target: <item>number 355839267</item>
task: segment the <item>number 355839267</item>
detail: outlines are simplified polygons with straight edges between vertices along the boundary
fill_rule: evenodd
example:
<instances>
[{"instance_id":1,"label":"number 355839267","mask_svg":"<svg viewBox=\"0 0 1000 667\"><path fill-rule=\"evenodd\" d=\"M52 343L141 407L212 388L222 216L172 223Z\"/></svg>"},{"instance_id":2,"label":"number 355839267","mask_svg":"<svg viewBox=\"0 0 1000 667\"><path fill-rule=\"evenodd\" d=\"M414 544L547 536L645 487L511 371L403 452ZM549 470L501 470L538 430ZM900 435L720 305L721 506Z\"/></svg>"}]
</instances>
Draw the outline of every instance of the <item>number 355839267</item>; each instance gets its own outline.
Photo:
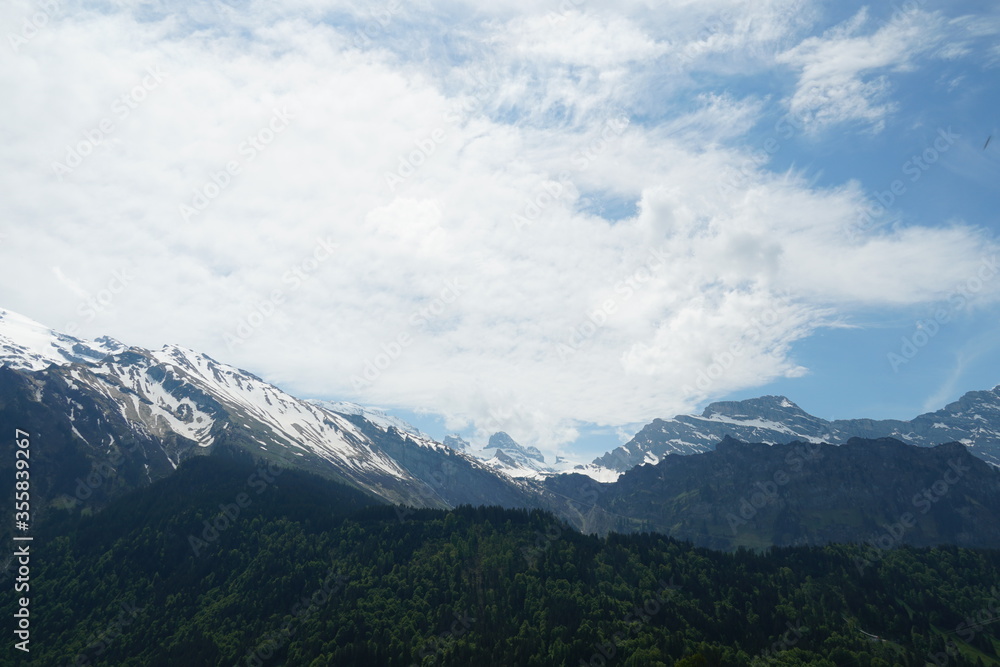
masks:
<instances>
[{"instance_id":1,"label":"number 355839267","mask_svg":"<svg viewBox=\"0 0 1000 667\"><path fill-rule=\"evenodd\" d=\"M15 498L16 503L15 510L15 521L28 521L30 514L30 484L29 480L30 454L30 441L28 433L20 429L15 430L17 448L14 453L16 458L15 465L16 471L15 475L16 479L15 486L16 491Z\"/></svg>"}]
</instances>

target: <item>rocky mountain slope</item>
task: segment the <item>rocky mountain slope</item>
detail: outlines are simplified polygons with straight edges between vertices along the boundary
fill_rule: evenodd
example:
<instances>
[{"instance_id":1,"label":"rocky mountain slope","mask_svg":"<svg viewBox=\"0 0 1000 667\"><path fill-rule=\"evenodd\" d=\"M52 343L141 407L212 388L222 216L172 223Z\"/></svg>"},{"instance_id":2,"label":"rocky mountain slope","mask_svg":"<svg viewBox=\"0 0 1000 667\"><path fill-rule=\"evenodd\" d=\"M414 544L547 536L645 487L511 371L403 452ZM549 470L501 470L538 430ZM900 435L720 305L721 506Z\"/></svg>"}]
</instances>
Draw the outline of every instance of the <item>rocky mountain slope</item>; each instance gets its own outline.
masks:
<instances>
[{"instance_id":1,"label":"rocky mountain slope","mask_svg":"<svg viewBox=\"0 0 1000 667\"><path fill-rule=\"evenodd\" d=\"M95 344L53 331L5 310L0 317L0 348L5 356L0 371L0 426L12 434L16 428L32 433L37 458L32 467L33 499L37 510L49 503L99 505L115 494L169 474L186 457L209 453L221 447L242 449L260 460L308 470L368 492L386 501L420 507L448 507L463 503L534 507L535 496L523 483L504 476L472 457L382 420L377 424L361 415L344 415L323 406L297 399L252 374L175 345L154 352L109 341ZM4 481L15 477L4 472L15 460L11 454L0 463Z\"/></svg>"},{"instance_id":2,"label":"rocky mountain slope","mask_svg":"<svg viewBox=\"0 0 1000 667\"><path fill-rule=\"evenodd\" d=\"M641 430L627 443L596 459L594 464L622 471L644 463L655 463L670 453L687 454L709 451L726 436L746 442L787 443L797 440L841 444L855 437L872 439L890 437L918 446L927 447L949 442L962 442L973 454L986 461L1000 465L1000 386L988 391L974 391L937 411L921 415L909 421L858 419L828 421L808 414L787 398L780 396L767 396L741 401L712 403L699 415L680 415L670 419L656 419Z\"/></svg>"},{"instance_id":3,"label":"rocky mountain slope","mask_svg":"<svg viewBox=\"0 0 1000 667\"><path fill-rule=\"evenodd\" d=\"M782 396L713 404L700 416L654 421L623 447L588 466L546 460L536 448L522 446L505 433L494 434L487 449L477 452L458 436L439 443L386 412L351 404L301 400L251 374L186 348L169 345L153 352L107 339L90 343L55 331L4 310L0 314L0 432L26 431L32 435L32 506L36 513L53 504L91 512L127 491L172 474L182 460L195 456L235 452L257 462L263 479L272 465L303 469L346 484L383 501L414 507L445 508L462 504L549 509L584 532L654 530L716 548L867 539L900 523L909 511L917 520L899 541L916 544L951 543L972 546L998 546L998 468L971 456L990 457L1000 416L998 392L973 392L943 410L906 422L855 420L829 422L813 417ZM13 455L0 458L0 478L7 496L13 495ZM887 431L922 448L887 439L849 439L851 433L880 436ZM727 437L731 435L766 444L744 445ZM815 459L804 456L811 448L823 454ZM843 442L842 446L817 445L818 441ZM952 438L963 444L934 445ZM918 497L929 488L933 497ZM14 447L10 438L0 448Z\"/></svg>"},{"instance_id":4,"label":"rocky mountain slope","mask_svg":"<svg viewBox=\"0 0 1000 667\"><path fill-rule=\"evenodd\" d=\"M646 530L660 532L712 548L758 547L835 542L866 542L878 553L900 544L929 545L946 543L975 547L1000 548L1000 469L973 456L963 444L953 443L929 447L915 447L890 438L871 440L855 438L840 446L807 442L783 444L747 444L726 437L713 451L684 456L670 453L657 464L634 467L613 484L596 484L581 475L567 475L545 480L545 488L570 501L562 515L584 531L601 533Z\"/></svg>"}]
</instances>

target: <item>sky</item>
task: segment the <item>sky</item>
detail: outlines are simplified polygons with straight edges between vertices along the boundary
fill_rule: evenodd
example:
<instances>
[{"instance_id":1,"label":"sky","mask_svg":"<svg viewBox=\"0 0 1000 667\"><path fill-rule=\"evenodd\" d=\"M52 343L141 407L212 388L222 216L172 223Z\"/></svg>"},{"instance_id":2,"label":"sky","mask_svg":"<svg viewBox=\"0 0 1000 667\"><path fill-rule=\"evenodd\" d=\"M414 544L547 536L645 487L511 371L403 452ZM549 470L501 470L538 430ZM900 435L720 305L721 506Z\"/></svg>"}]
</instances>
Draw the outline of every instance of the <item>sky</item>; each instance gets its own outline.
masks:
<instances>
[{"instance_id":1,"label":"sky","mask_svg":"<svg viewBox=\"0 0 1000 667\"><path fill-rule=\"evenodd\" d=\"M782 393L821 418L909 418L1000 382L1000 275L997 213L1000 196L1000 8L995 3L918 0L873 4L800 0L551 1L538 3L250 1L197 3L12 0L0 6L0 88L0 305L86 339L104 335L147 348L177 343L252 372L298 396L355 401L401 413L435 436L458 431L479 444L499 429L548 453L590 458L616 446L653 418L701 410L711 401Z\"/></svg>"}]
</instances>

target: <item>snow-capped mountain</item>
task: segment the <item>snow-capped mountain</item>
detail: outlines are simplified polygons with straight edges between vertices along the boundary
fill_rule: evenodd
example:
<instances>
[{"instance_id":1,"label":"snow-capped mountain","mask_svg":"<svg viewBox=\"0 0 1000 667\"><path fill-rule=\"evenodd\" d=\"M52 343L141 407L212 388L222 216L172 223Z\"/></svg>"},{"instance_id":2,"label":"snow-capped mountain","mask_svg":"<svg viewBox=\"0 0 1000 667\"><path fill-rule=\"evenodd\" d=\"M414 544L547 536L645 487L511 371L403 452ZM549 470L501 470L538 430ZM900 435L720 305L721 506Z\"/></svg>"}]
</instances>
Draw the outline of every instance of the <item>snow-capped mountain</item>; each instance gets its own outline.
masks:
<instances>
[{"instance_id":1,"label":"snow-capped mountain","mask_svg":"<svg viewBox=\"0 0 1000 667\"><path fill-rule=\"evenodd\" d=\"M497 470L502 470L514 477L523 477L540 478L544 476L543 471L550 472L549 468L545 465L544 457L536 447L523 447L506 433L501 431L491 435L486 450L495 452L493 457L486 462Z\"/></svg>"},{"instance_id":2,"label":"snow-capped mountain","mask_svg":"<svg viewBox=\"0 0 1000 667\"><path fill-rule=\"evenodd\" d=\"M546 479L542 484L553 496L553 507L561 499L561 516L583 531L604 534L609 532L656 531L714 549L753 548L834 542L871 543L891 534L891 544L902 543L915 545L950 544L981 548L998 548L1000 541L1000 469L973 456L970 450L955 442L929 447L914 447L891 438L872 439L854 438L837 446L802 441L785 444L743 443L727 437L711 451L689 455L668 454L656 465L639 465L626 472L613 484L595 485L592 480L578 475L562 475Z\"/></svg>"},{"instance_id":3,"label":"snow-capped mountain","mask_svg":"<svg viewBox=\"0 0 1000 667\"><path fill-rule=\"evenodd\" d=\"M126 349L123 344L109 337L102 337L92 341L85 341L66 334L57 332L28 318L8 310L0 309L0 365L23 370L41 370L53 364L80 363L99 361L108 355Z\"/></svg>"},{"instance_id":4,"label":"snow-capped mountain","mask_svg":"<svg viewBox=\"0 0 1000 667\"><path fill-rule=\"evenodd\" d=\"M491 436L481 458L492 468L511 478L541 480L558 474L575 473L585 475L599 482L614 482L621 473L596 464L580 464L561 458L549 465L538 448L531 446L525 447L521 445L505 432L497 432Z\"/></svg>"},{"instance_id":5,"label":"snow-capped mountain","mask_svg":"<svg viewBox=\"0 0 1000 667\"><path fill-rule=\"evenodd\" d=\"M468 451L470 448L470 443L457 434L445 436L442 443L458 451Z\"/></svg>"},{"instance_id":6,"label":"snow-capped mountain","mask_svg":"<svg viewBox=\"0 0 1000 667\"><path fill-rule=\"evenodd\" d=\"M307 402L328 411L343 415L353 415L362 417L368 421L387 428L391 426L404 433L408 433L421 438L428 438L420 430L403 420L388 413L384 410L369 406L363 406L356 403L341 401L331 401L315 399L307 399Z\"/></svg>"},{"instance_id":7,"label":"snow-capped mountain","mask_svg":"<svg viewBox=\"0 0 1000 667\"><path fill-rule=\"evenodd\" d=\"M437 442L385 415L335 404L343 413L321 403L299 400L254 375L191 350L169 344L157 351L125 346L108 338L91 343L54 331L25 317L4 310L0 319L0 342L5 356L0 364L0 423L44 435L48 453L62 452L61 459L51 460L49 482L32 487L40 495L48 485L49 501L73 502L112 494L169 474L183 458L220 449L248 452L255 458L303 468L365 490L388 501L422 507L445 507L463 503L536 506L526 486L497 472L476 459Z\"/></svg>"},{"instance_id":8,"label":"snow-capped mountain","mask_svg":"<svg viewBox=\"0 0 1000 667\"><path fill-rule=\"evenodd\" d=\"M668 453L690 454L712 450L727 436L742 441L775 444L797 441L841 444L852 438L893 438L928 447L957 439L984 460L1000 464L1000 389L970 393L941 410L906 421L843 420L827 421L808 414L785 397L767 396L746 401L713 403L699 416L681 416L648 424L629 443L585 466L562 459L548 461L537 448L522 446L504 432L495 433L479 452L457 435L438 442L382 410L347 403L297 399L255 375L175 344L155 351L126 346L109 338L89 342L57 332L9 311L0 311L0 430L27 430L41 447L32 450L32 496L38 507L99 505L128 490L171 474L184 458L200 455L230 455L305 469L366 491L385 501L419 507L445 507L467 504L550 509L585 530L640 529L653 519L641 515L652 490L643 474L627 478L621 473L642 463L657 463ZM2 477L13 481L12 455L0 461ZM623 499L600 509L597 504L616 493Z\"/></svg>"},{"instance_id":9,"label":"snow-capped mountain","mask_svg":"<svg viewBox=\"0 0 1000 667\"><path fill-rule=\"evenodd\" d=\"M858 419L828 421L809 414L784 396L767 396L741 401L712 403L699 415L678 415L671 419L657 419L644 427L628 442L594 461L598 465L620 471L645 463L655 463L668 453L689 454L712 450L719 441L728 436L744 442L783 444L798 440L842 444L854 437L873 439L891 437L913 445L926 447L956 441L966 445L973 454L991 463L1000 464L1000 385L991 390L969 392L960 399L937 411L921 415L909 421Z\"/></svg>"},{"instance_id":10,"label":"snow-capped mountain","mask_svg":"<svg viewBox=\"0 0 1000 667\"><path fill-rule=\"evenodd\" d=\"M166 346L159 351L151 352L132 348L123 353L110 356L89 368L72 368L69 372L73 378L104 390L119 391L122 399L131 403L130 417L142 423L156 435L168 430L205 447L211 446L219 435L218 428L248 427L253 429L252 440L261 451L288 451L297 457L314 456L351 471L385 474L402 479L406 478L406 472L367 442L353 423L340 415L299 400L249 373L216 361L206 355L176 346Z\"/></svg>"}]
</instances>

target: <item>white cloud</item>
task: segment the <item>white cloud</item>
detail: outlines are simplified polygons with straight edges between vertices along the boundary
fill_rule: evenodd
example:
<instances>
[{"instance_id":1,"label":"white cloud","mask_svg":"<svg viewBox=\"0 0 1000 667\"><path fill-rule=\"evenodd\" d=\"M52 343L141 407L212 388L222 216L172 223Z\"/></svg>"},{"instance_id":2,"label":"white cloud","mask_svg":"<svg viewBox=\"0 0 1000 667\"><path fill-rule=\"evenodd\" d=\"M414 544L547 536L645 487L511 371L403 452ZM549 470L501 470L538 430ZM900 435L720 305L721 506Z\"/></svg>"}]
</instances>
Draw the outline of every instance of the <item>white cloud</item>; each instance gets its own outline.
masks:
<instances>
[{"instance_id":1,"label":"white cloud","mask_svg":"<svg viewBox=\"0 0 1000 667\"><path fill-rule=\"evenodd\" d=\"M242 366L303 395L336 397L443 414L451 426L503 427L525 443L553 446L576 437L576 419L614 427L688 409L701 399L805 371L790 353L792 344L860 307L922 304L968 273L991 244L975 228L958 225L846 236L864 199L857 185L822 190L799 176L746 167L747 152L726 145L753 126L766 100L715 92L662 113L663 120L636 119L653 98L645 87L662 76L664 45L679 43L658 27L672 16L697 25L705 10L674 2L656 22L637 4L634 18L576 8L551 25L546 14L522 17L505 5L486 21L458 13L457 44L444 54L432 28L442 18L411 7L374 31L372 47L357 48L356 29L374 19L364 13L347 26L329 18L349 10L306 3L274 9L255 4L244 15L217 13L138 22L124 12L54 20L0 70L0 85L9 94L0 113L7 148L0 160L5 241L0 250L3 305L60 328L75 317L78 299L52 271L57 266L81 285L104 285L119 265L142 267L111 308L83 326L85 335L107 334L147 347L174 341ZM836 113L864 117L875 109L860 73L901 66L899 41L919 28L901 26L865 39L846 29L787 52L807 80L848 91ZM61 181L51 168L107 117L114 129ZM636 204L637 215L612 222L583 209L583 197L607 197ZM112 105L142 82L149 67L161 67L166 77L121 119ZM835 42L858 57L826 66L820 56ZM698 382L736 343L742 346L718 377ZM782 42L794 22L777 16L768 40ZM196 193L212 199L204 210L183 218L180 204L198 208ZM271 121L287 107L292 117L278 132ZM743 168L738 186L726 174Z\"/></svg>"},{"instance_id":2,"label":"white cloud","mask_svg":"<svg viewBox=\"0 0 1000 667\"><path fill-rule=\"evenodd\" d=\"M646 59L656 58L665 51L666 46L652 38L630 20L615 16L605 17L573 10L514 19L506 25L500 38L515 55L528 60L549 60L568 65L581 65L604 69Z\"/></svg>"},{"instance_id":3,"label":"white cloud","mask_svg":"<svg viewBox=\"0 0 1000 667\"><path fill-rule=\"evenodd\" d=\"M772 63L775 56L793 45L797 35L814 23L819 15L817 7L803 0L773 0L752 3L738 2L694 3L682 13L667 13L664 28L671 33L673 47L669 61L680 66L692 66L699 69L711 67L742 71L761 68Z\"/></svg>"},{"instance_id":4,"label":"white cloud","mask_svg":"<svg viewBox=\"0 0 1000 667\"><path fill-rule=\"evenodd\" d=\"M940 39L941 21L940 16L914 9L893 14L889 21L870 34L862 33L871 24L867 8L863 8L848 21L819 36L809 37L793 48L779 55L777 61L792 66L800 72L796 90L788 102L789 110L797 116L806 119L814 128L848 122L861 122L878 132L884 125L885 118L897 108L889 98L889 84L886 73L910 70L916 57L934 48Z\"/></svg>"}]
</instances>

